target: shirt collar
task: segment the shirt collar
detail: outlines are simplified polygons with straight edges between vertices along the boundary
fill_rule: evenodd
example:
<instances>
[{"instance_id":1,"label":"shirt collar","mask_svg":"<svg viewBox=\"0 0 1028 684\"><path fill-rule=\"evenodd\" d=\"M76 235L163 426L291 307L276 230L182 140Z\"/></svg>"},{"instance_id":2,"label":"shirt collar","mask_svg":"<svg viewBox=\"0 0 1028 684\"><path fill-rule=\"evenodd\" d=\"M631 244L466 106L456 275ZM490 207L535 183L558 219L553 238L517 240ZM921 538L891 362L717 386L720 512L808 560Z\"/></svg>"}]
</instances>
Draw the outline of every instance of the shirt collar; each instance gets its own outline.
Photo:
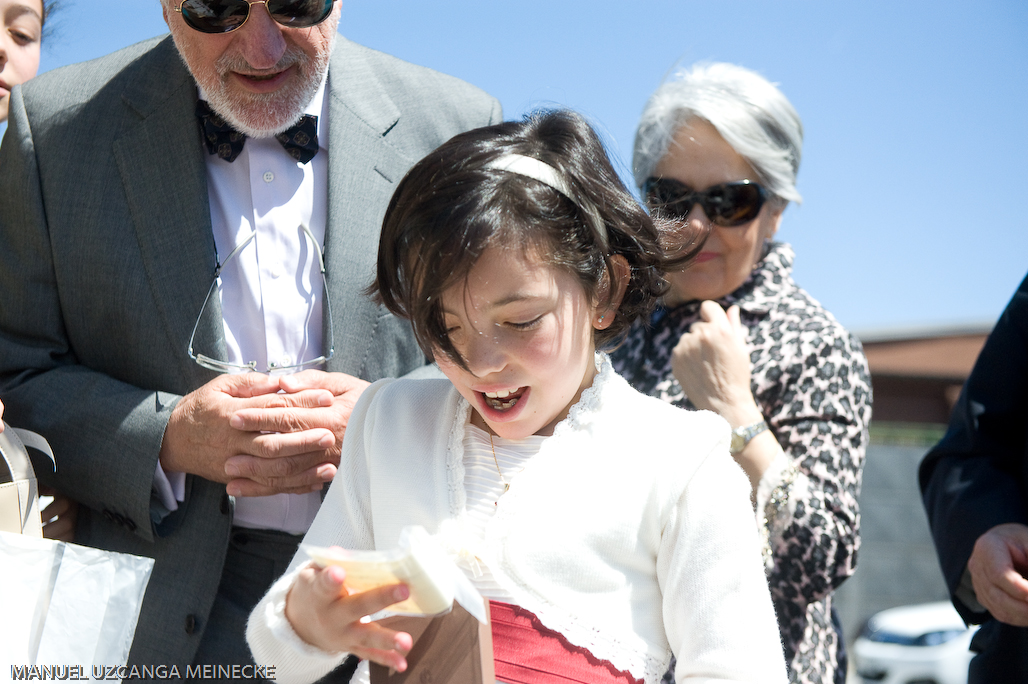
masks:
<instances>
[{"instance_id":1,"label":"shirt collar","mask_svg":"<svg viewBox=\"0 0 1028 684\"><path fill-rule=\"evenodd\" d=\"M730 294L716 301L725 309L735 304L744 312L758 316L766 315L780 296L785 284L791 280L791 272L795 256L792 248L789 244L781 242L768 242L765 248L765 254L742 285ZM701 302L693 300L674 307L675 315L690 316L697 312ZM654 313L653 322L663 317L666 310L662 307Z\"/></svg>"},{"instance_id":2,"label":"shirt collar","mask_svg":"<svg viewBox=\"0 0 1028 684\"><path fill-rule=\"evenodd\" d=\"M735 304L742 310L749 313L763 315L769 312L774 303L778 300L785 284L791 280L791 272L795 256L790 244L779 242L768 242L764 256L751 273L748 279L735 291L724 298L723 302L725 307Z\"/></svg>"}]
</instances>

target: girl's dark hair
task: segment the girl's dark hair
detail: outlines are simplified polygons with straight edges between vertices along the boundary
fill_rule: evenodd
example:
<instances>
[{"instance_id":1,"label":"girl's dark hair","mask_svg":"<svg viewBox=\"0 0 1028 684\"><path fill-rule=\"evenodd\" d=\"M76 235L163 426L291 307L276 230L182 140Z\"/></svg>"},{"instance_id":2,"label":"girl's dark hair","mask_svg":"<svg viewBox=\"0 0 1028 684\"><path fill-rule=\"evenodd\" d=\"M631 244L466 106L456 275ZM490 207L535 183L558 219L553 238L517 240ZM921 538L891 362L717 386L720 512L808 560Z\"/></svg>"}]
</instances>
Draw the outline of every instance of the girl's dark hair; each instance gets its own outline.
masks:
<instances>
[{"instance_id":1,"label":"girl's dark hair","mask_svg":"<svg viewBox=\"0 0 1028 684\"><path fill-rule=\"evenodd\" d=\"M47 38L51 35L53 27L52 25L48 27L47 23L55 11L59 10L62 4L62 0L43 0L42 4L43 12L41 19L41 25L44 30L42 38L45 40Z\"/></svg>"},{"instance_id":2,"label":"girl's dark hair","mask_svg":"<svg viewBox=\"0 0 1028 684\"><path fill-rule=\"evenodd\" d=\"M377 279L368 291L395 314L410 320L420 346L430 357L438 350L466 369L464 361L449 339L440 300L446 289L464 280L480 256L490 247L529 249L552 265L576 276L591 300L596 302L616 290L610 257L621 254L630 266L630 279L611 327L595 332L597 347L613 348L639 316L646 314L668 287L662 271L682 264L693 257L703 242L695 239L691 249L677 250L674 260L664 255L654 223L621 182L596 134L583 117L571 111L559 110L533 114L520 121L480 128L455 136L417 163L400 182L386 210L379 249ZM542 182L515 172L485 168L489 163L509 153L533 157L553 167L563 177L571 195L570 199ZM605 251L583 207L592 207L606 228L610 251Z\"/></svg>"}]
</instances>

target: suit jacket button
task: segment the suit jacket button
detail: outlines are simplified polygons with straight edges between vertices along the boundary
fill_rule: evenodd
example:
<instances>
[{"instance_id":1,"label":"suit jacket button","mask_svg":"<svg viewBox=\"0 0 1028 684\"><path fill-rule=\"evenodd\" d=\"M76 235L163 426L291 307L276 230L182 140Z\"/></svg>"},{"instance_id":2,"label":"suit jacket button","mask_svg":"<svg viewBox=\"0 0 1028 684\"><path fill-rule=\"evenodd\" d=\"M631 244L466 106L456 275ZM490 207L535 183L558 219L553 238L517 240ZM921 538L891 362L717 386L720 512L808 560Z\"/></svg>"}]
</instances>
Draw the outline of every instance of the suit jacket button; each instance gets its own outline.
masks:
<instances>
[{"instance_id":1,"label":"suit jacket button","mask_svg":"<svg viewBox=\"0 0 1028 684\"><path fill-rule=\"evenodd\" d=\"M111 510L105 508L102 512L104 518L111 522L116 522L116 518Z\"/></svg>"},{"instance_id":2,"label":"suit jacket button","mask_svg":"<svg viewBox=\"0 0 1028 684\"><path fill-rule=\"evenodd\" d=\"M220 508L221 513L227 515L230 511L230 504L229 497L226 493L221 497Z\"/></svg>"},{"instance_id":3,"label":"suit jacket button","mask_svg":"<svg viewBox=\"0 0 1028 684\"><path fill-rule=\"evenodd\" d=\"M130 518L124 518L124 523L127 528L131 531L135 531L137 527L136 523Z\"/></svg>"},{"instance_id":4,"label":"suit jacket button","mask_svg":"<svg viewBox=\"0 0 1028 684\"><path fill-rule=\"evenodd\" d=\"M115 521L118 525L124 527L126 524L126 520L124 516L117 512L113 512L112 514Z\"/></svg>"},{"instance_id":5,"label":"suit jacket button","mask_svg":"<svg viewBox=\"0 0 1028 684\"><path fill-rule=\"evenodd\" d=\"M192 635L196 630L196 616L192 614L188 614L186 618L185 623L185 631L187 635Z\"/></svg>"}]
</instances>

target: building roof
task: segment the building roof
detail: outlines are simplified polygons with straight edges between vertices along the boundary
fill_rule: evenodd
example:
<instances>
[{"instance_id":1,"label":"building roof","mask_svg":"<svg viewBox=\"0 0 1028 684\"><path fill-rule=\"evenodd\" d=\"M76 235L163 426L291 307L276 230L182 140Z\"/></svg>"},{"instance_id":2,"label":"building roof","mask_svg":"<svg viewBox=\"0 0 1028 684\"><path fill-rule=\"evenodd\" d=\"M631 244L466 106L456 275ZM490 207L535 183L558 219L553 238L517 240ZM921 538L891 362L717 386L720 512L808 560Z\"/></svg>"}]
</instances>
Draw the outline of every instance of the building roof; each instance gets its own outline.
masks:
<instances>
[{"instance_id":1,"label":"building roof","mask_svg":"<svg viewBox=\"0 0 1028 684\"><path fill-rule=\"evenodd\" d=\"M860 335L868 361L872 376L881 376L953 380L962 383L970 372L993 325L989 324L885 331Z\"/></svg>"}]
</instances>

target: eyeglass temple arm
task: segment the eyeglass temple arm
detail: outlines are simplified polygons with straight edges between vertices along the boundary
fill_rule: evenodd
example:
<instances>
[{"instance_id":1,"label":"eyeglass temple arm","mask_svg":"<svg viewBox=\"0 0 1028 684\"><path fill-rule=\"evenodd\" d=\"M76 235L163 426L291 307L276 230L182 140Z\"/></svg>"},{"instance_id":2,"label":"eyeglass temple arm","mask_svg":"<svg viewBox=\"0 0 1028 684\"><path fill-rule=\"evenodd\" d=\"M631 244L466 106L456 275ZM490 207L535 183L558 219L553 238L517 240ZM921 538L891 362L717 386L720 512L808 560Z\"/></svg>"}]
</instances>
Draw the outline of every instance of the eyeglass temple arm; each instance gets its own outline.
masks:
<instances>
[{"instance_id":1,"label":"eyeglass temple arm","mask_svg":"<svg viewBox=\"0 0 1028 684\"><path fill-rule=\"evenodd\" d=\"M334 335L332 311L324 257L324 248L318 242L306 224L301 223L300 227L316 248L316 253L318 257L320 269L323 279L324 296L323 307L323 313L327 308L328 332L329 341L328 348L328 354L324 357L326 361L331 359L334 355Z\"/></svg>"},{"instance_id":2,"label":"eyeglass temple arm","mask_svg":"<svg viewBox=\"0 0 1028 684\"><path fill-rule=\"evenodd\" d=\"M248 237L234 248L224 260L217 260L214 277L191 333L188 345L188 355L195 360L202 359L211 363L225 365L202 354L194 354L193 344L198 327L224 266L229 262L256 237L256 231L252 231ZM324 288L324 297L323 308L327 308L329 344L328 354L323 358L327 361L334 356L334 333L331 307L324 255L324 250L306 224L301 223L299 227L305 234L316 248L315 252L318 258L320 272L323 276ZM211 366L200 363L211 370L222 370ZM255 362L250 362L244 366L255 368Z\"/></svg>"},{"instance_id":3,"label":"eyeglass temple arm","mask_svg":"<svg viewBox=\"0 0 1028 684\"><path fill-rule=\"evenodd\" d=\"M216 265L213 279L189 338L187 353L194 361L203 356L205 360L210 358L202 354L198 355L194 354L193 345L196 333L212 294L217 285L217 282L223 267L254 239L256 235L256 231L252 231L248 237L234 248L224 260L220 260L216 255ZM212 370L220 370L206 366Z\"/></svg>"}]
</instances>

